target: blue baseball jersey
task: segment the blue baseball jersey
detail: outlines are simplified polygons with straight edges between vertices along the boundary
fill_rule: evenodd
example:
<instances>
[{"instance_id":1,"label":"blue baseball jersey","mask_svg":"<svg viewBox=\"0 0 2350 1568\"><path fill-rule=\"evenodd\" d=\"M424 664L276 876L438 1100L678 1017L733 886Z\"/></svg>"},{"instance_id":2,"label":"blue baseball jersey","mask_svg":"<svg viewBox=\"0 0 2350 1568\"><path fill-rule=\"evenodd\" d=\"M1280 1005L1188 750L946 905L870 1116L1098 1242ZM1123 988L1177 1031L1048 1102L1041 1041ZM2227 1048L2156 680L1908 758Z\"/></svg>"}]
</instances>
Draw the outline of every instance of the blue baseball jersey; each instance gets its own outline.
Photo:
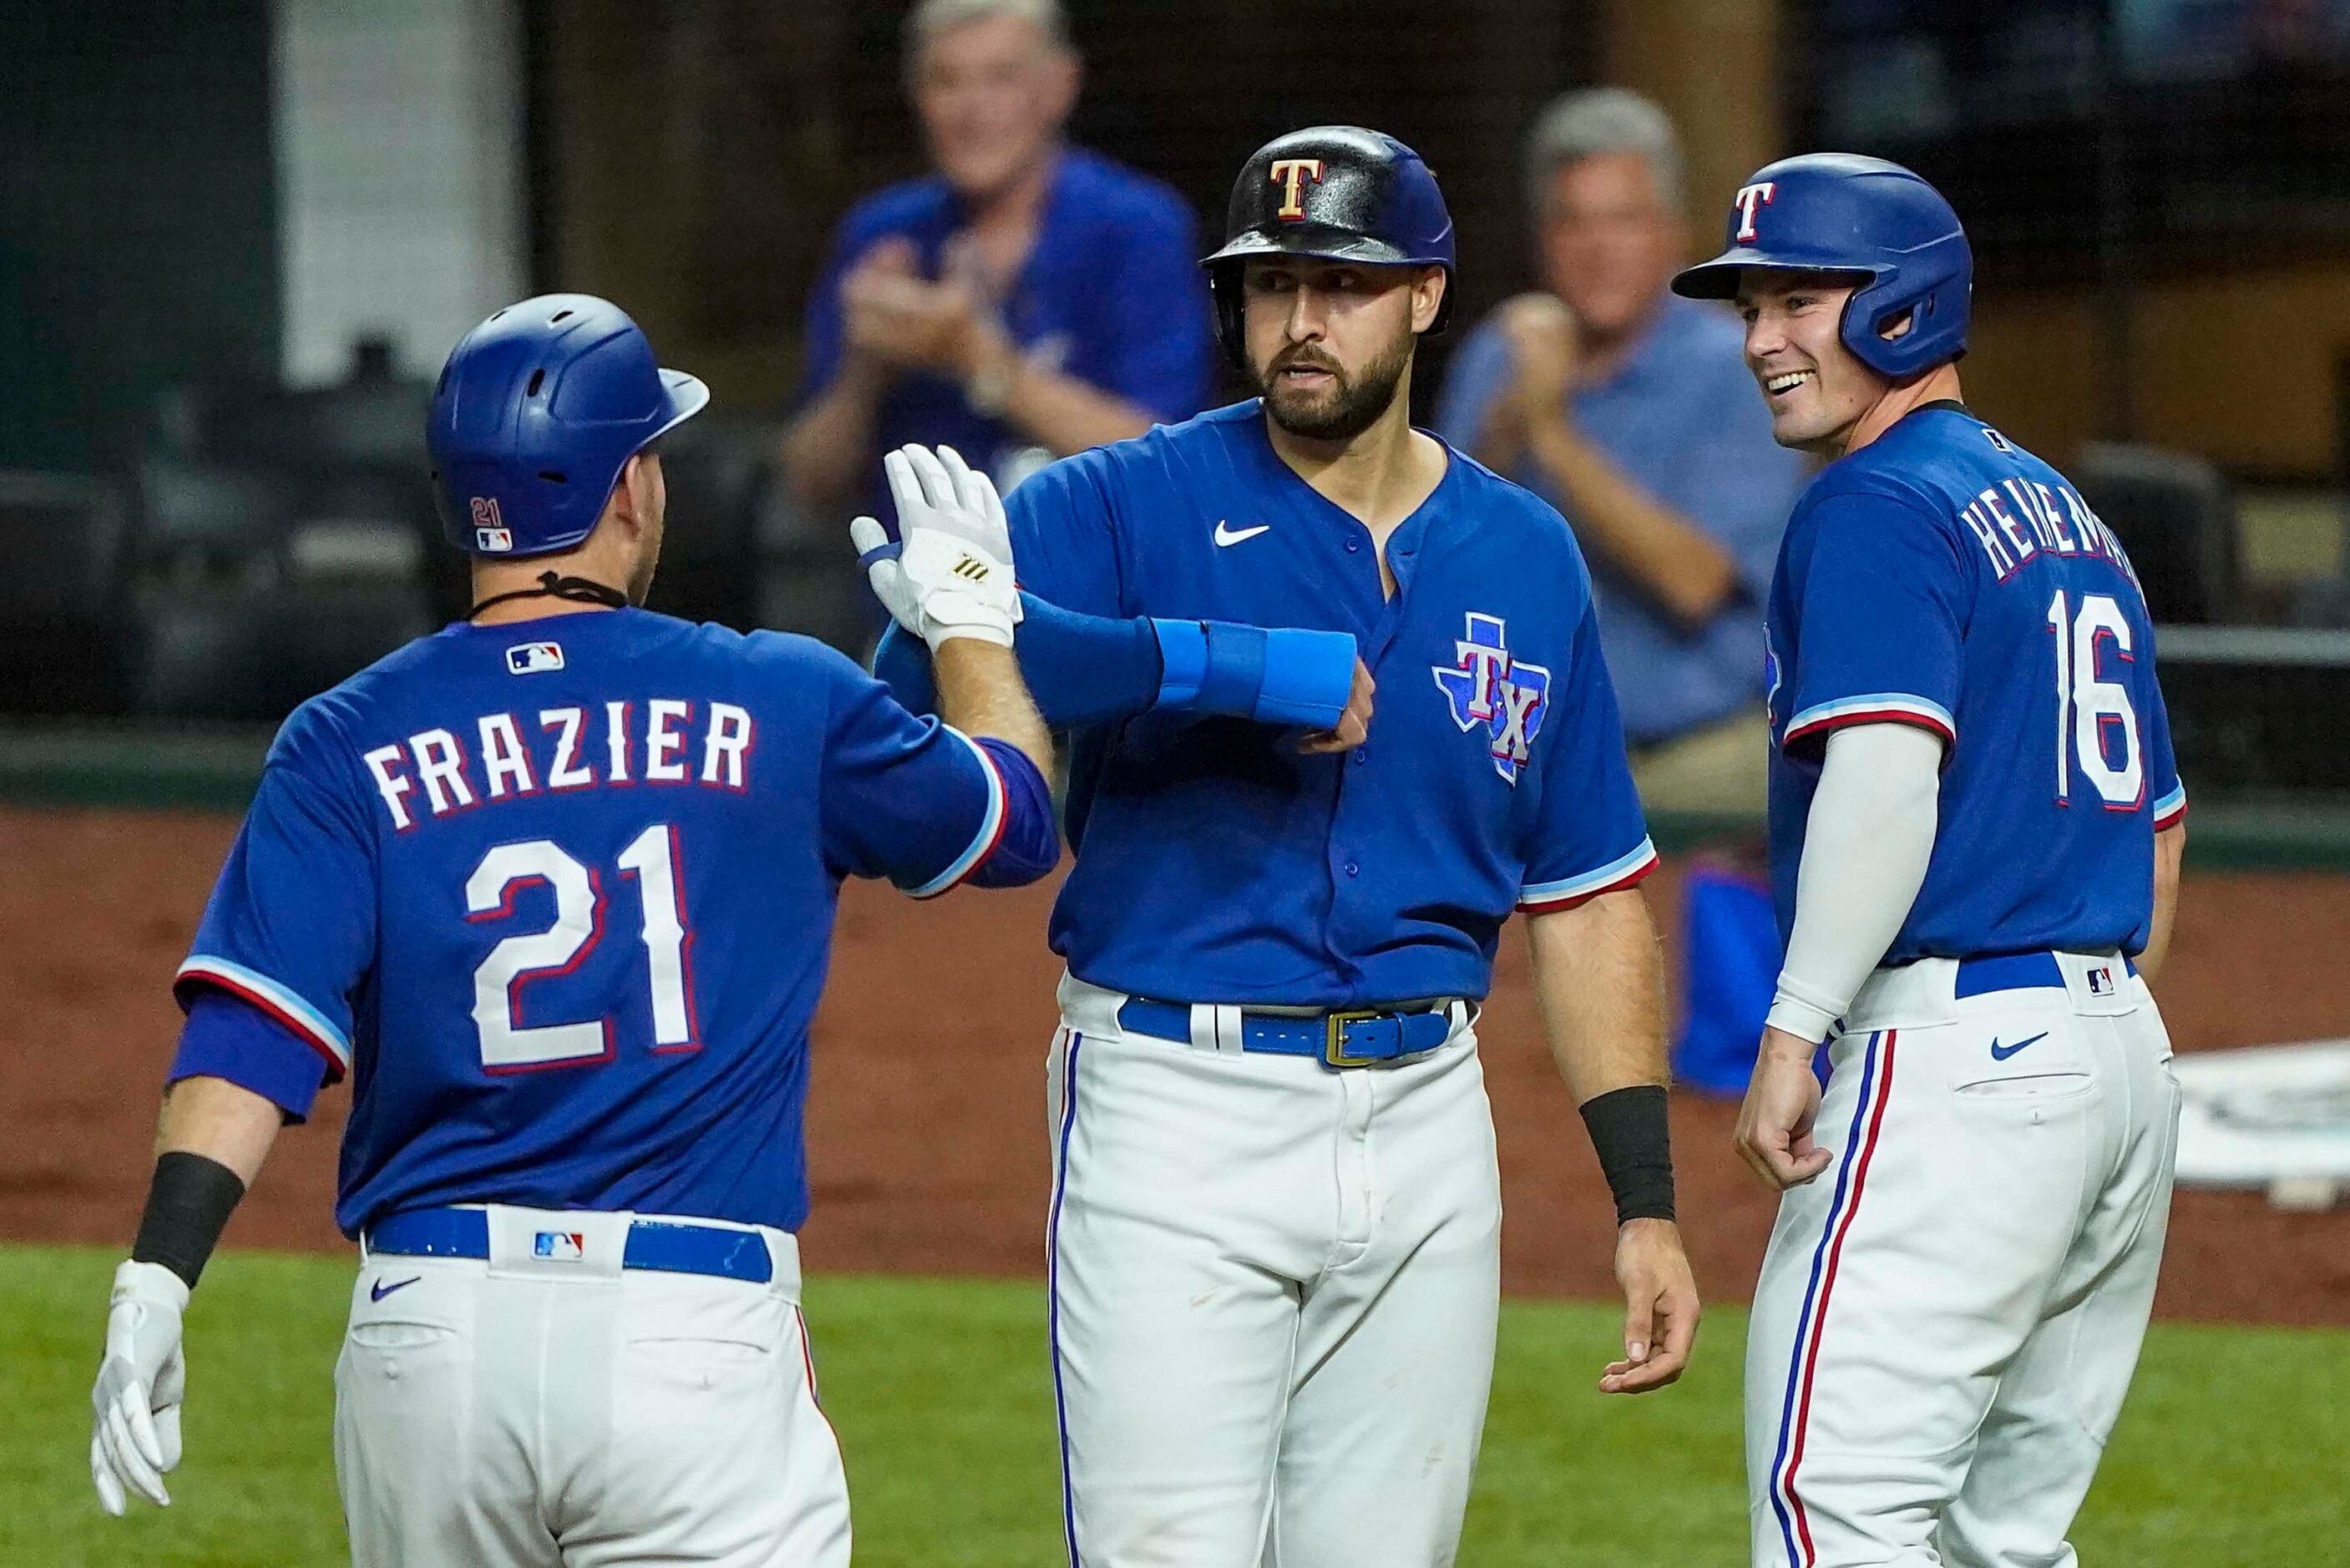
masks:
<instances>
[{"instance_id":1,"label":"blue baseball jersey","mask_svg":"<svg viewBox=\"0 0 2350 1568\"><path fill-rule=\"evenodd\" d=\"M1771 856L1780 929L1792 930L1797 871L1826 735L1839 726L1895 721L1928 728L1946 742L1936 839L1922 889L1886 958L1887 963L2048 950L2142 951L2152 919L2152 835L2187 809L2156 671L2152 626L2137 576L2120 544L2058 472L1951 401L1915 410L1872 443L1823 469L1796 504L1782 548L1768 615L1770 713L1777 745L1770 787Z\"/></svg>"},{"instance_id":2,"label":"blue baseball jersey","mask_svg":"<svg viewBox=\"0 0 2350 1568\"><path fill-rule=\"evenodd\" d=\"M837 888L845 876L887 876L918 895L940 893L980 868L1007 836L1006 750L908 713L847 659L805 638L725 630L629 608L480 627L461 623L407 647L297 710L282 730L175 986L191 1020L174 1076L216 1072L303 1112L300 1074L219 1030L217 992L243 1001L314 1053L307 1085L350 1073L354 1095L341 1154L337 1222L350 1235L394 1210L460 1201L641 1210L798 1228L808 1208L801 1126L809 1027L827 965Z\"/></svg>"},{"instance_id":3,"label":"blue baseball jersey","mask_svg":"<svg viewBox=\"0 0 2350 1568\"><path fill-rule=\"evenodd\" d=\"M1084 149L1067 149L1055 161L1033 245L998 307L1003 327L1024 353L1167 421L1188 417L1207 402L1214 364L1212 323L1191 211L1174 189ZM902 239L913 248L918 274L935 281L947 272L949 248L970 222L964 204L943 178L933 175L888 187L859 202L844 218L806 307L804 400L820 394L839 372L847 339L839 288L849 269L884 240ZM876 452L910 442L952 445L974 465L1003 477L1026 471L1015 459L1032 444L1008 423L972 409L961 384L935 373L911 372L896 380L879 410ZM887 522L895 513L877 461L862 504Z\"/></svg>"},{"instance_id":4,"label":"blue baseball jersey","mask_svg":"<svg viewBox=\"0 0 2350 1568\"><path fill-rule=\"evenodd\" d=\"M1387 541L1397 592L1387 597L1371 533L1280 461L1254 400L1060 462L1023 483L1006 502L1024 588L1087 616L1214 620L1350 632L1378 685L1367 744L1338 755L1301 755L1300 732L1239 719L1161 711L1078 728L1071 737L1066 828L1078 855L1052 916L1051 942L1080 980L1175 1002L1348 1007L1487 992L1498 930L1514 909L1557 909L1638 880L1655 862L1626 761L1617 708L1596 637L1590 577L1572 535L1552 507L1455 451L1438 489Z\"/></svg>"}]
</instances>

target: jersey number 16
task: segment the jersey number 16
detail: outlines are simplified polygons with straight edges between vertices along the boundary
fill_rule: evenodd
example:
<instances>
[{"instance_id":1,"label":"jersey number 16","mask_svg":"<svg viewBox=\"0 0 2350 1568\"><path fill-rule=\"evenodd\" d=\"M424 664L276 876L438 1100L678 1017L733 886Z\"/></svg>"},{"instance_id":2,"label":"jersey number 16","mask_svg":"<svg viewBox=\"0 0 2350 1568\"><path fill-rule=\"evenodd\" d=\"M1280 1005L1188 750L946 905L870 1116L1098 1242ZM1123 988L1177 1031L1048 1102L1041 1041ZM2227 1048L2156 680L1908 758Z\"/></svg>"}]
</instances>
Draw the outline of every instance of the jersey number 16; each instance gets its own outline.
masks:
<instances>
[{"instance_id":1,"label":"jersey number 16","mask_svg":"<svg viewBox=\"0 0 2350 1568\"><path fill-rule=\"evenodd\" d=\"M602 937L606 897L598 876L550 840L539 839L494 846L486 853L464 885L469 920L484 921L511 915L515 889L533 882L546 882L555 894L556 920L544 931L504 937L473 971L473 1012L484 1069L494 1074L605 1060L613 1054L610 1018L526 1027L518 1022L517 991L528 979L573 972ZM647 826L617 857L617 868L638 882L642 918L640 934L648 961L655 1052L698 1050L691 995L688 929L677 864L677 834L668 824Z\"/></svg>"},{"instance_id":2,"label":"jersey number 16","mask_svg":"<svg viewBox=\"0 0 2350 1568\"><path fill-rule=\"evenodd\" d=\"M2118 602L2109 595L2084 595L2077 617L2070 615L2066 592L2059 589L2050 603L2046 618L2055 640L2057 736L2056 741L2056 795L2061 805L2072 802L2074 761L2109 810L2137 810L2144 800L2144 768L2138 722L2126 685L2102 678L2100 657L2107 641L2121 662L2134 661L2133 631ZM2121 754L2118 767L2112 759L2116 750ZM2117 730L2117 747L2109 737Z\"/></svg>"}]
</instances>

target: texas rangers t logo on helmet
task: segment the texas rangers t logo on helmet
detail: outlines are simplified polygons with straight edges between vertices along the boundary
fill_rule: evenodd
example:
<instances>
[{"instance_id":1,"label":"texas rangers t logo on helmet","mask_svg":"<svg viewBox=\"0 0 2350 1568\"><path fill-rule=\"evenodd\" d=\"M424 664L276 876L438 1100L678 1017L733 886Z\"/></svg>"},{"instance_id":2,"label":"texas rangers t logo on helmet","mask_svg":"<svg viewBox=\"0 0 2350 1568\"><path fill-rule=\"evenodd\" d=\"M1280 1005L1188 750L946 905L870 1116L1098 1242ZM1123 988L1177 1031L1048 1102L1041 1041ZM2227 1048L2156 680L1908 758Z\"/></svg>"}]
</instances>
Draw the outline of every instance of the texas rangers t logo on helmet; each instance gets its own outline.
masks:
<instances>
[{"instance_id":1,"label":"texas rangers t logo on helmet","mask_svg":"<svg viewBox=\"0 0 2350 1568\"><path fill-rule=\"evenodd\" d=\"M470 510L474 527L477 548L486 553L504 553L513 548L512 532L504 526L496 497L472 497Z\"/></svg>"},{"instance_id":2,"label":"texas rangers t logo on helmet","mask_svg":"<svg viewBox=\"0 0 2350 1568\"><path fill-rule=\"evenodd\" d=\"M1303 180L1309 179L1317 183L1323 179L1324 162L1319 159L1295 158L1276 160L1270 165L1269 179L1284 186L1284 196L1282 203L1276 210L1276 215L1286 220L1297 221L1305 218L1302 192Z\"/></svg>"},{"instance_id":3,"label":"texas rangers t logo on helmet","mask_svg":"<svg viewBox=\"0 0 2350 1568\"><path fill-rule=\"evenodd\" d=\"M1466 733L1483 724L1497 772L1507 782L1514 785L1521 767L1530 760L1532 743L1542 725L1551 676L1546 668L1513 659L1505 644L1505 623L1501 618L1468 612L1466 638L1456 641L1456 663L1430 667L1440 689L1445 693L1456 725Z\"/></svg>"},{"instance_id":4,"label":"texas rangers t logo on helmet","mask_svg":"<svg viewBox=\"0 0 2350 1568\"><path fill-rule=\"evenodd\" d=\"M1741 216L1734 238L1740 242L1750 242L1757 237L1756 216L1758 208L1772 202L1775 188L1775 182L1762 182L1741 187L1733 199Z\"/></svg>"}]
</instances>

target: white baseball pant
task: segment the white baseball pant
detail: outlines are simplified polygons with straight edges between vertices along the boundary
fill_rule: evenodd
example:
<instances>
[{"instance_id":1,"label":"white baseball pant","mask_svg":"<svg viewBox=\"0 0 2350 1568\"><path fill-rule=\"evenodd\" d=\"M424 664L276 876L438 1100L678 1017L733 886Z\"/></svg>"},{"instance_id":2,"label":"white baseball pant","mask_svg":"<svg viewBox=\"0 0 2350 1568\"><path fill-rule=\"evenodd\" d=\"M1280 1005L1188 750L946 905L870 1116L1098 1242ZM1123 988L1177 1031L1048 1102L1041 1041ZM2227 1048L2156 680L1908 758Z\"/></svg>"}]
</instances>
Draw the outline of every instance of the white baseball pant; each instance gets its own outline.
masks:
<instances>
[{"instance_id":1,"label":"white baseball pant","mask_svg":"<svg viewBox=\"0 0 2350 1568\"><path fill-rule=\"evenodd\" d=\"M1486 1411L1498 1308L1499 1185L1490 1109L1465 1006L1445 1047L1399 1065L1333 1071L1313 1059L1240 1053L1235 1009L1192 1009L1198 1043L1124 1034L1116 1021L1122 996L1070 980L1061 989L1064 1017L1048 1071L1055 1158L1050 1244L1052 1337L1061 1416L1069 1557L1083 1568L1358 1568L1453 1563Z\"/></svg>"},{"instance_id":2,"label":"white baseball pant","mask_svg":"<svg viewBox=\"0 0 2350 1568\"><path fill-rule=\"evenodd\" d=\"M1956 961L1930 960L1876 973L1849 1009L1814 1136L1835 1158L1816 1179L1784 1195L1758 1285L1746 1359L1746 1425L1752 1556L1756 1568L2070 1568L2077 1561L2064 1536L2087 1490L2134 1371L2153 1296L2167 1221L2179 1099L2166 1032L2149 993L2115 955L2054 954L2065 983L1956 996Z\"/></svg>"},{"instance_id":3,"label":"white baseball pant","mask_svg":"<svg viewBox=\"0 0 2350 1568\"><path fill-rule=\"evenodd\" d=\"M608 1568L650 1562L747 1568L844 1568L850 1559L847 1499L840 1450L817 1405L801 1309L795 1239L764 1229L775 1275L769 1284L619 1267L630 1214L490 1208L490 1261L377 1254L362 1261L337 1375L336 1457L355 1568ZM527 1239L539 1229L582 1235L580 1257L536 1259Z\"/></svg>"}]
</instances>

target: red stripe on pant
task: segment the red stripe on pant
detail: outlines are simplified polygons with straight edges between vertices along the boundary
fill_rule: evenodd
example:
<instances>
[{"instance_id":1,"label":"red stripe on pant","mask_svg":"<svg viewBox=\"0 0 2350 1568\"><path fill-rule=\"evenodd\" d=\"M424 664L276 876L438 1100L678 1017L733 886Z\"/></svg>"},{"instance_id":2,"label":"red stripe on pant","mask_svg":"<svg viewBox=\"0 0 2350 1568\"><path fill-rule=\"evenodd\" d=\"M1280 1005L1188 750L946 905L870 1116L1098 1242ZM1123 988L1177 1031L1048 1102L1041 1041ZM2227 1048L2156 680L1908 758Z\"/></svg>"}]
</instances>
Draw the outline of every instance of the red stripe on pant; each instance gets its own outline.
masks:
<instances>
[{"instance_id":1,"label":"red stripe on pant","mask_svg":"<svg viewBox=\"0 0 2350 1568\"><path fill-rule=\"evenodd\" d=\"M1853 1186L1848 1204L1836 1222L1816 1310L1808 1337L1802 1386L1788 1459L1780 1480L1781 1490L1794 1511L1806 1568L1817 1562L1817 1551L1809 1530L1808 1518L1795 1488L1795 1476L1802 1460L1818 1358L1844 1244L1859 1210L1869 1168L1890 1096L1898 1031L1884 1033L1882 1058L1875 1092L1875 1103L1859 1148L1853 1152Z\"/></svg>"}]
</instances>

